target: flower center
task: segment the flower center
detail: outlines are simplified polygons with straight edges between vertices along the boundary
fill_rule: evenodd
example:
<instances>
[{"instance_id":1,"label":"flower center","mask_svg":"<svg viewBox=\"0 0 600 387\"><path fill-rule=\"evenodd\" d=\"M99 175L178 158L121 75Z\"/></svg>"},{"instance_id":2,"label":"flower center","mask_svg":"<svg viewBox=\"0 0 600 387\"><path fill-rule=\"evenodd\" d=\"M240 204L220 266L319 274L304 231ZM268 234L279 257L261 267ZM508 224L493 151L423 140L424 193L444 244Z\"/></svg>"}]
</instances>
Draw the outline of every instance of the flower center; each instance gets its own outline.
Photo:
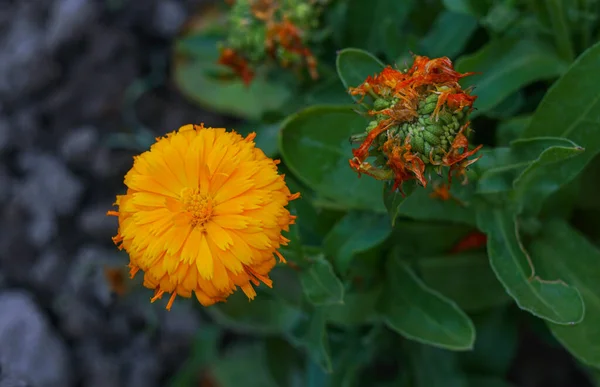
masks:
<instances>
[{"instance_id":1,"label":"flower center","mask_svg":"<svg viewBox=\"0 0 600 387\"><path fill-rule=\"evenodd\" d=\"M209 197L201 194L199 189L185 188L181 194L183 204L186 211L191 214L192 218L191 222L192 226L202 226L209 220L212 215L213 205L212 199Z\"/></svg>"}]
</instances>

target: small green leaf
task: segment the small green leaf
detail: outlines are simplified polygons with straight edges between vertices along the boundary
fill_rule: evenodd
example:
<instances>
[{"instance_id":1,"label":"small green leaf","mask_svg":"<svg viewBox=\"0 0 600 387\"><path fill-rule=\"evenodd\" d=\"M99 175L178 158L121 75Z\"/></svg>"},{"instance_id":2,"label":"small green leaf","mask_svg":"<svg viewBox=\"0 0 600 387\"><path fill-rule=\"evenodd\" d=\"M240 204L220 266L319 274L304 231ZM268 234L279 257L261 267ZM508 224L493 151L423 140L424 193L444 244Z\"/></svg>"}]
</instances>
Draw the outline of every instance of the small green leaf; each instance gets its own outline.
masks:
<instances>
[{"instance_id":1,"label":"small green leaf","mask_svg":"<svg viewBox=\"0 0 600 387\"><path fill-rule=\"evenodd\" d=\"M480 0L444 0L442 1L447 10L454 12L468 14L476 17L480 17L486 14L489 7L488 2Z\"/></svg>"},{"instance_id":2,"label":"small green leaf","mask_svg":"<svg viewBox=\"0 0 600 387\"><path fill-rule=\"evenodd\" d=\"M483 114L523 87L536 81L557 77L566 69L566 65L552 53L550 49L539 42L529 39L503 39L492 41L477 53L459 58L456 64L457 71L464 72L473 71L481 74L466 77L461 83L466 87L474 84L477 88L475 93L478 97L474 105Z\"/></svg>"},{"instance_id":3,"label":"small green leaf","mask_svg":"<svg viewBox=\"0 0 600 387\"><path fill-rule=\"evenodd\" d=\"M287 336L291 343L296 346L305 350L309 356L324 372L331 373L333 370L328 337L326 327L326 310L322 307L316 307L301 320Z\"/></svg>"},{"instance_id":4,"label":"small green leaf","mask_svg":"<svg viewBox=\"0 0 600 387\"><path fill-rule=\"evenodd\" d=\"M470 204L474 189L474 184L464 185L458 179L454 179L450 190L452 197L448 200L432 197L434 190L434 184L431 184L426 188L419 186L402 201L397 204L396 210L399 215L418 220L435 220L456 222L475 225L475 213L474 209Z\"/></svg>"},{"instance_id":5,"label":"small green leaf","mask_svg":"<svg viewBox=\"0 0 600 387\"><path fill-rule=\"evenodd\" d=\"M403 184L402 188L403 192L398 189L392 191L394 183L392 181L388 181L383 184L383 200L389 216L390 218L392 227L396 225L396 220L399 216L400 208L402 204L407 198L417 187L416 183L413 181L409 181Z\"/></svg>"},{"instance_id":6,"label":"small green leaf","mask_svg":"<svg viewBox=\"0 0 600 387\"><path fill-rule=\"evenodd\" d=\"M540 236L533 241L531 247L531 253L537 268L545 275L561 279L568 282L579 289L585 303L586 309L585 317L581 323L574 325L560 325L548 323L549 327L556 338L574 355L587 364L600 369L600 265L600 250L577 231L563 221L556 220L545 223Z\"/></svg>"},{"instance_id":7,"label":"small green leaf","mask_svg":"<svg viewBox=\"0 0 600 387\"><path fill-rule=\"evenodd\" d=\"M475 330L473 324L467 315L454 303L428 287L401 261L393 256L388 261L386 272L386 288L382 295L380 310L383 320L390 328L409 339L439 347L454 350L468 350L472 348L475 338Z\"/></svg>"},{"instance_id":8,"label":"small green leaf","mask_svg":"<svg viewBox=\"0 0 600 387\"><path fill-rule=\"evenodd\" d=\"M324 241L324 249L327 255L331 256L336 267L342 273L346 272L352 261L355 254L366 251L378 245L387 239L392 231L388 217L383 214L378 214L370 212L358 211L350 211L338 222L328 234Z\"/></svg>"},{"instance_id":9,"label":"small green leaf","mask_svg":"<svg viewBox=\"0 0 600 387\"><path fill-rule=\"evenodd\" d=\"M368 76L372 76L382 71L385 66L380 60L368 52L360 49L352 48L347 48L338 52L336 64L338 75L346 90L351 87L357 87L365 81ZM353 96L352 98L358 100L361 96Z\"/></svg>"},{"instance_id":10,"label":"small green leaf","mask_svg":"<svg viewBox=\"0 0 600 387\"><path fill-rule=\"evenodd\" d=\"M470 374L505 376L508 373L517 353L519 342L518 320L510 308L494 308L488 312L471 316L476 327L477 337L473 351L460 354L461 367Z\"/></svg>"},{"instance_id":11,"label":"small green leaf","mask_svg":"<svg viewBox=\"0 0 600 387\"><path fill-rule=\"evenodd\" d=\"M405 0L401 2L394 0L380 0L371 3L363 0L348 0L345 18L346 32L345 46L351 44L361 48L382 51L385 47L384 43L385 27L391 19L398 27L398 30L403 25L413 7L414 0ZM367 20L375 22L366 22Z\"/></svg>"},{"instance_id":12,"label":"small green leaf","mask_svg":"<svg viewBox=\"0 0 600 387\"><path fill-rule=\"evenodd\" d=\"M477 184L477 194L489 194L502 192L515 191L514 195L518 197L524 195L523 188L531 187L528 180L534 177L529 175L537 169L560 162L581 153L582 149L576 144L564 138L543 137L539 138L522 139L513 141L510 148L491 166L482 173ZM497 147L494 152L500 152ZM477 168L483 168L480 164ZM486 160L489 164L491 161Z\"/></svg>"},{"instance_id":13,"label":"small green leaf","mask_svg":"<svg viewBox=\"0 0 600 387\"><path fill-rule=\"evenodd\" d=\"M405 345L408 353L411 376L410 387L431 387L435 386L452 387L467 387L466 380L466 376L460 368L457 353L441 349L414 343L407 342Z\"/></svg>"},{"instance_id":14,"label":"small green leaf","mask_svg":"<svg viewBox=\"0 0 600 387\"><path fill-rule=\"evenodd\" d=\"M322 255L314 257L314 262L308 267L301 271L300 280L305 294L309 301L316 305L321 305L344 304L344 290L343 285L335 273L330 263Z\"/></svg>"},{"instance_id":15,"label":"small green leaf","mask_svg":"<svg viewBox=\"0 0 600 387\"><path fill-rule=\"evenodd\" d=\"M572 324L582 321L584 314L584 305L578 290L568 285L559 279L546 280L542 279L537 275L529 257L519 239L517 223L515 215L509 212L495 209L489 210L480 210L478 214L478 227L488 235L488 253L491 265L498 278L510 296L514 298L519 307L539 317L558 324Z\"/></svg>"},{"instance_id":16,"label":"small green leaf","mask_svg":"<svg viewBox=\"0 0 600 387\"><path fill-rule=\"evenodd\" d=\"M214 378L218 386L225 387L234 387L239 386L240 380L244 380L244 385L250 387L278 387L268 371L266 352L263 345L255 344L251 345L239 345L232 348L225 354L225 356L212 364L210 368L211 374Z\"/></svg>"},{"instance_id":17,"label":"small green leaf","mask_svg":"<svg viewBox=\"0 0 600 387\"><path fill-rule=\"evenodd\" d=\"M251 334L259 334L263 335L278 334L290 330L300 317L300 311L288 305L281 300L268 298L268 295L259 295L253 301L249 301L247 297L240 290L228 298L227 302L214 305L206 309L210 316L221 324L237 332Z\"/></svg>"},{"instance_id":18,"label":"small green leaf","mask_svg":"<svg viewBox=\"0 0 600 387\"><path fill-rule=\"evenodd\" d=\"M359 178L356 172L352 170L349 164L349 160L352 156L352 146L349 141L350 135L366 131L366 120L352 110L353 106L318 106L305 109L291 116L283 123L279 140L280 150L286 164L295 176L316 192L326 198L335 201L339 206L348 209L368 209L383 213L385 209L381 196L381 183L373 178L366 176Z\"/></svg>"},{"instance_id":19,"label":"small green leaf","mask_svg":"<svg viewBox=\"0 0 600 387\"><path fill-rule=\"evenodd\" d=\"M348 292L344 294L344 305L332 305L327 308L327 318L328 322L345 327L351 327L374 322L376 318L376 312L375 308L376 302L381 293L382 288L378 287L364 292L354 291Z\"/></svg>"},{"instance_id":20,"label":"small green leaf","mask_svg":"<svg viewBox=\"0 0 600 387\"><path fill-rule=\"evenodd\" d=\"M467 380L467 387L515 387L515 386L499 377L481 376L469 376Z\"/></svg>"},{"instance_id":21,"label":"small green leaf","mask_svg":"<svg viewBox=\"0 0 600 387\"><path fill-rule=\"evenodd\" d=\"M508 120L501 122L498 126L496 134L496 140L497 146L508 146L514 140L520 137L531 122L532 115L528 115L518 116Z\"/></svg>"},{"instance_id":22,"label":"small green leaf","mask_svg":"<svg viewBox=\"0 0 600 387\"><path fill-rule=\"evenodd\" d=\"M580 173L587 163L591 161L600 150L600 96L598 92L599 74L590 70L600 66L600 42L584 52L571 66L566 72L550 89L541 102L522 138L531 138L541 136L554 136L566 138L585 148L585 152L580 156L569 160L561 164L559 169L548 174L548 170L541 170L538 174L544 176L543 183L547 187L546 193L557 190L560 186Z\"/></svg>"},{"instance_id":23,"label":"small green leaf","mask_svg":"<svg viewBox=\"0 0 600 387\"><path fill-rule=\"evenodd\" d=\"M421 47L424 55L431 57L437 57L446 56L453 58L461 52L471 36L477 28L477 19L469 14L452 12L453 11L445 11L440 14L427 34L421 42Z\"/></svg>"},{"instance_id":24,"label":"small green leaf","mask_svg":"<svg viewBox=\"0 0 600 387\"><path fill-rule=\"evenodd\" d=\"M258 122L250 122L234 128L240 135L246 136L252 132L256 132L255 142L257 147L261 149L268 157L272 158L276 157L279 151L278 146L278 139L281 122L267 124Z\"/></svg>"},{"instance_id":25,"label":"small green leaf","mask_svg":"<svg viewBox=\"0 0 600 387\"><path fill-rule=\"evenodd\" d=\"M420 274L427 285L454 301L464 310L471 311L485 309L510 303L511 299L507 294L490 267L489 261L485 253L474 252L458 254L419 258L416 263Z\"/></svg>"}]
</instances>

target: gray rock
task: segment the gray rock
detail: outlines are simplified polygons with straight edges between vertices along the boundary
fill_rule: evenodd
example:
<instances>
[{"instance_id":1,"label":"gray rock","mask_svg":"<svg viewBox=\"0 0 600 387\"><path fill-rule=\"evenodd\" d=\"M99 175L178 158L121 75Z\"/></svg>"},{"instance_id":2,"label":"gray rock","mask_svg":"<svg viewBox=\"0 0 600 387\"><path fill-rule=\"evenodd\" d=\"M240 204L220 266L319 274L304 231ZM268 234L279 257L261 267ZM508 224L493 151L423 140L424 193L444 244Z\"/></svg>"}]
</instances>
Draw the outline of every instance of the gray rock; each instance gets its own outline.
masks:
<instances>
[{"instance_id":1,"label":"gray rock","mask_svg":"<svg viewBox=\"0 0 600 387\"><path fill-rule=\"evenodd\" d=\"M53 309L58 316L60 321L60 329L64 335L72 339L82 340L88 337L98 336L102 332L104 325L104 321L99 310L89 303L79 298L72 294L64 294L56 298L53 307Z\"/></svg>"},{"instance_id":2,"label":"gray rock","mask_svg":"<svg viewBox=\"0 0 600 387\"><path fill-rule=\"evenodd\" d=\"M6 28L0 36L0 55L3 59L0 63L0 97L13 100L41 89L57 78L60 74L60 68L45 49L44 45L45 35L45 26L41 15L45 11L42 3L35 4L22 2L16 5L16 9Z\"/></svg>"},{"instance_id":3,"label":"gray rock","mask_svg":"<svg viewBox=\"0 0 600 387\"><path fill-rule=\"evenodd\" d=\"M67 387L72 385L71 371L67 352L65 345L53 331L42 312L28 294L17 291L8 291L0 294L0 308L3 312L0 316L0 368L7 374L23 380L28 380L33 386L56 387Z\"/></svg>"},{"instance_id":4,"label":"gray rock","mask_svg":"<svg viewBox=\"0 0 600 387\"><path fill-rule=\"evenodd\" d=\"M11 192L11 188L12 180L8 172L4 166L0 164L0 204L4 203L9 200Z\"/></svg>"},{"instance_id":5,"label":"gray rock","mask_svg":"<svg viewBox=\"0 0 600 387\"><path fill-rule=\"evenodd\" d=\"M55 157L50 155L31 152L24 152L20 154L19 163L26 176L24 180L15 184L15 191L19 195L14 195L18 204L30 214L31 218L29 233L31 241L37 246L41 247L50 241L56 234L57 229L56 220L56 215L69 215L77 208L83 189L82 183Z\"/></svg>"},{"instance_id":6,"label":"gray rock","mask_svg":"<svg viewBox=\"0 0 600 387\"><path fill-rule=\"evenodd\" d=\"M99 136L96 128L89 126L83 126L83 127L72 130L64 139L60 148L60 152L64 160L69 163L76 164L90 164L91 155L94 155L99 140Z\"/></svg>"},{"instance_id":7,"label":"gray rock","mask_svg":"<svg viewBox=\"0 0 600 387\"><path fill-rule=\"evenodd\" d=\"M86 33L87 28L94 18L96 14L96 3L91 0L61 0L53 2L53 6L51 10L46 37L46 45L51 52L70 40L79 38Z\"/></svg>"},{"instance_id":8,"label":"gray rock","mask_svg":"<svg viewBox=\"0 0 600 387\"><path fill-rule=\"evenodd\" d=\"M88 236L97 240L105 242L110 241L110 238L116 234L118 227L118 221L117 217L111 216L107 216L106 212L113 209L112 202L104 202L83 209L78 218L77 222L80 230Z\"/></svg>"},{"instance_id":9,"label":"gray rock","mask_svg":"<svg viewBox=\"0 0 600 387\"><path fill-rule=\"evenodd\" d=\"M120 372L117 358L102 351L100 347L95 341L87 340L77 350L77 354L82 364L83 380L82 385L88 387L117 387L124 386L119 380Z\"/></svg>"},{"instance_id":10,"label":"gray rock","mask_svg":"<svg viewBox=\"0 0 600 387\"><path fill-rule=\"evenodd\" d=\"M152 345L146 336L138 336L122 353L122 361L125 365L127 370L124 383L127 387L159 387L162 370L162 364L156 353Z\"/></svg>"},{"instance_id":11,"label":"gray rock","mask_svg":"<svg viewBox=\"0 0 600 387\"><path fill-rule=\"evenodd\" d=\"M0 116L0 154L6 149L9 147L10 143L10 123L6 117Z\"/></svg>"},{"instance_id":12,"label":"gray rock","mask_svg":"<svg viewBox=\"0 0 600 387\"><path fill-rule=\"evenodd\" d=\"M54 294L61 288L66 275L67 274L68 264L63 255L55 250L45 250L38 258L35 264L31 267L29 276L28 277L35 288L47 294Z\"/></svg>"},{"instance_id":13,"label":"gray rock","mask_svg":"<svg viewBox=\"0 0 600 387\"><path fill-rule=\"evenodd\" d=\"M156 3L154 14L154 23L155 31L158 35L166 38L170 38L176 35L186 20L186 11L184 7L180 2L172 0L163 0Z\"/></svg>"},{"instance_id":14,"label":"gray rock","mask_svg":"<svg viewBox=\"0 0 600 387\"><path fill-rule=\"evenodd\" d=\"M8 375L9 376L0 375L0 387L33 387L33 386L23 379Z\"/></svg>"}]
</instances>

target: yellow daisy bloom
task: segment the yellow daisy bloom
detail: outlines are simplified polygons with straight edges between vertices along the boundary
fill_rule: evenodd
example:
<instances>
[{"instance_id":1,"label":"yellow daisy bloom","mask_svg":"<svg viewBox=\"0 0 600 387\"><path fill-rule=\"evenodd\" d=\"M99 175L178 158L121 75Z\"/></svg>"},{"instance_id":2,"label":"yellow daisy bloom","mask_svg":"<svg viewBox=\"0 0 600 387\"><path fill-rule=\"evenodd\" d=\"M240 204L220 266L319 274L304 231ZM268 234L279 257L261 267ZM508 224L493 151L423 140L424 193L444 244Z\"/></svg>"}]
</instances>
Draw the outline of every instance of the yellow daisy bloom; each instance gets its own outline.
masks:
<instances>
[{"instance_id":1,"label":"yellow daisy bloom","mask_svg":"<svg viewBox=\"0 0 600 387\"><path fill-rule=\"evenodd\" d=\"M228 132L222 128L206 128L202 125L186 125L158 140L149 150L134 158L134 164L123 180L128 188L126 195L117 195L118 211L109 211L108 215L119 216L119 230L113 241L130 255L131 278L141 269L144 273L144 286L156 290L152 302L166 293L172 293L166 309L170 309L176 296L190 297L193 292L200 303L205 307L224 300L239 286L250 300L257 295L252 285L259 285L260 281L271 287L272 282L267 275L276 264L274 253L285 263L285 259L276 249L290 241L281 235L295 219L285 207L289 201L299 198L299 194L291 194L284 180L277 170L278 161L269 158L254 144L255 132L245 138L234 132Z\"/></svg>"}]
</instances>

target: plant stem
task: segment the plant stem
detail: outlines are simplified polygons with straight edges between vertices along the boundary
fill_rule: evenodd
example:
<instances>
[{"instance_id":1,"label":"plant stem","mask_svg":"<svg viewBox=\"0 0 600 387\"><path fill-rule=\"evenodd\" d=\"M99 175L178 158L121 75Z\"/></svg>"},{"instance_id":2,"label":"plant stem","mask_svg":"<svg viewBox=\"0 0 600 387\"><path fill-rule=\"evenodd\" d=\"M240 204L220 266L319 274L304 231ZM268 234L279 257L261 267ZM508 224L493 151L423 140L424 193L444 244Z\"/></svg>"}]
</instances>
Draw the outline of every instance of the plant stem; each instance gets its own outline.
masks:
<instances>
[{"instance_id":1,"label":"plant stem","mask_svg":"<svg viewBox=\"0 0 600 387\"><path fill-rule=\"evenodd\" d=\"M562 0L547 0L547 4L558 53L564 59L570 63L574 60L575 56L574 51L570 37L570 33L569 28L565 19L565 13Z\"/></svg>"}]
</instances>

